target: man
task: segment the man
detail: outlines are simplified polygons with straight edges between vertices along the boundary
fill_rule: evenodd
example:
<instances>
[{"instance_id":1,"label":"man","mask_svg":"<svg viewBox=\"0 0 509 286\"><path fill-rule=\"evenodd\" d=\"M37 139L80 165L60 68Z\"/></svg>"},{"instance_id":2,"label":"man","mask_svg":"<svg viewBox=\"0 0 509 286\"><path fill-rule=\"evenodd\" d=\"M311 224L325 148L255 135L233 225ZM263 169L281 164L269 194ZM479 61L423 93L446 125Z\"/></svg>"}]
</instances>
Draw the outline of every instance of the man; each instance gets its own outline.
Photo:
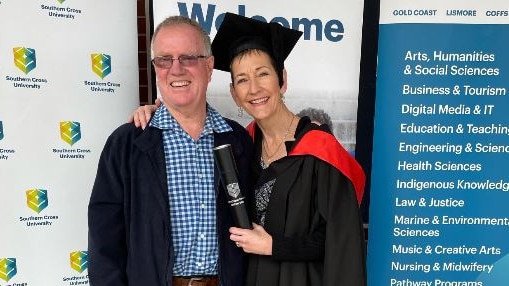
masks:
<instances>
[{"instance_id":1,"label":"man","mask_svg":"<svg viewBox=\"0 0 509 286\"><path fill-rule=\"evenodd\" d=\"M302 117L306 116L310 118L311 122L316 123L314 124L321 125L326 124L331 131L333 131L334 130L331 118L330 117L323 109L319 109L311 107L307 107L309 108L302 109L298 114L297 112L297 116Z\"/></svg>"},{"instance_id":2,"label":"man","mask_svg":"<svg viewBox=\"0 0 509 286\"><path fill-rule=\"evenodd\" d=\"M228 228L233 225L233 218L227 204L225 194L214 168L213 147L231 143L239 172L241 189L249 190L249 162L252 150L252 141L242 126L219 115L206 101L206 90L211 78L214 62L207 33L195 21L179 16L172 16L163 21L155 30L152 40L152 53L158 88L163 101L145 131L127 123L114 131L107 140L99 162L98 169L89 205L89 278L92 286L111 285L149 285L236 286L244 284L245 255L229 238Z\"/></svg>"}]
</instances>

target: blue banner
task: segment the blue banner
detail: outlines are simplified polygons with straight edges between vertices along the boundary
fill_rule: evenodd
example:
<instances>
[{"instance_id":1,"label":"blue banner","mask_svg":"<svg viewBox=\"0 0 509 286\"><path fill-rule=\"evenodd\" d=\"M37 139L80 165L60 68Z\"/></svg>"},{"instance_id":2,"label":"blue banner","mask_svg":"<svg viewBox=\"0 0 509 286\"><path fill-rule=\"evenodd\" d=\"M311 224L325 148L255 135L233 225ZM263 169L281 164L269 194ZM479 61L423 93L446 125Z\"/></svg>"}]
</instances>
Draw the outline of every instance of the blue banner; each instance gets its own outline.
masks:
<instances>
[{"instance_id":1,"label":"blue banner","mask_svg":"<svg viewBox=\"0 0 509 286\"><path fill-rule=\"evenodd\" d=\"M509 239L509 212L507 207L509 184L506 168L509 164L509 105L507 98L509 89L509 24L479 23L476 15L488 16L489 11L499 11L497 21L503 18L508 23L507 9L404 9L381 9L382 13L390 12L391 16L420 17L414 21L384 23L380 25L377 83L368 254L368 282L370 286L386 285L395 286L425 285L444 286L505 286L509 280L508 267ZM473 21L442 21L437 18L458 16L472 17Z\"/></svg>"}]
</instances>

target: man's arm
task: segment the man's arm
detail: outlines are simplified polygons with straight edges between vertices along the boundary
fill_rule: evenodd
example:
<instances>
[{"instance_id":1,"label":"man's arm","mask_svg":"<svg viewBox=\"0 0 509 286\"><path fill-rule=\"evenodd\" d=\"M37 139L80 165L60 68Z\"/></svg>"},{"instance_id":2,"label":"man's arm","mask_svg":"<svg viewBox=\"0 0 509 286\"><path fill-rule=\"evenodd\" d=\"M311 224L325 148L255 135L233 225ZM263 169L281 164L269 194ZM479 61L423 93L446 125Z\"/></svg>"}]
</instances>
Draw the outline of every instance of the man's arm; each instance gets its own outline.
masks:
<instances>
[{"instance_id":1,"label":"man's arm","mask_svg":"<svg viewBox=\"0 0 509 286\"><path fill-rule=\"evenodd\" d=\"M123 209L124 196L121 172L120 171L121 163L119 157L114 155L114 145L110 136L101 155L96 176L88 208L88 224L89 228L88 243L88 254L89 262L88 273L91 286L127 286L126 266L127 260L127 249L125 220Z\"/></svg>"}]
</instances>

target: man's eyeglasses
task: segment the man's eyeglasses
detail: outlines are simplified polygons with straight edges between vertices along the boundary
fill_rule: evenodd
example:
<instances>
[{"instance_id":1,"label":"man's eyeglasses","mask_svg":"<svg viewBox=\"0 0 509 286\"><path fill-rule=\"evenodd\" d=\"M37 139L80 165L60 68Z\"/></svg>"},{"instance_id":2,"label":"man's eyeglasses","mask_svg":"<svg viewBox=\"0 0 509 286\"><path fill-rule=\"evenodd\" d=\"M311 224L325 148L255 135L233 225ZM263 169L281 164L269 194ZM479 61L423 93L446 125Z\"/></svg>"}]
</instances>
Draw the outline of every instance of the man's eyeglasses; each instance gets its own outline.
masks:
<instances>
[{"instance_id":1,"label":"man's eyeglasses","mask_svg":"<svg viewBox=\"0 0 509 286\"><path fill-rule=\"evenodd\" d=\"M196 65L199 59L203 59L208 57L209 56L199 55L181 55L180 57L174 58L170 56L159 56L152 58L152 62L155 66L159 68L170 69L172 66L174 60L178 60L180 64L184 67L191 67Z\"/></svg>"}]
</instances>

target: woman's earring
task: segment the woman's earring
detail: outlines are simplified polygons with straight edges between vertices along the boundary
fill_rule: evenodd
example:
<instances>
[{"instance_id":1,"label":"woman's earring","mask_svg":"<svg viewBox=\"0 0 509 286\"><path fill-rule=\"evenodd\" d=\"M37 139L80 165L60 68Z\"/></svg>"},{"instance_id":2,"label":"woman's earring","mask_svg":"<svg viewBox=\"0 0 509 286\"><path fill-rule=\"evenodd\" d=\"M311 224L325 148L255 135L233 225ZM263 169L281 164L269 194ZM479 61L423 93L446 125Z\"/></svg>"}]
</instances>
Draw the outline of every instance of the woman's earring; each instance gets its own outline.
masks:
<instances>
[{"instance_id":1,"label":"woman's earring","mask_svg":"<svg viewBox=\"0 0 509 286\"><path fill-rule=\"evenodd\" d=\"M242 107L238 107L238 117L243 117L243 111Z\"/></svg>"},{"instance_id":2,"label":"woman's earring","mask_svg":"<svg viewBox=\"0 0 509 286\"><path fill-rule=\"evenodd\" d=\"M285 102L285 98L284 94L281 94L281 99L284 104Z\"/></svg>"}]
</instances>

